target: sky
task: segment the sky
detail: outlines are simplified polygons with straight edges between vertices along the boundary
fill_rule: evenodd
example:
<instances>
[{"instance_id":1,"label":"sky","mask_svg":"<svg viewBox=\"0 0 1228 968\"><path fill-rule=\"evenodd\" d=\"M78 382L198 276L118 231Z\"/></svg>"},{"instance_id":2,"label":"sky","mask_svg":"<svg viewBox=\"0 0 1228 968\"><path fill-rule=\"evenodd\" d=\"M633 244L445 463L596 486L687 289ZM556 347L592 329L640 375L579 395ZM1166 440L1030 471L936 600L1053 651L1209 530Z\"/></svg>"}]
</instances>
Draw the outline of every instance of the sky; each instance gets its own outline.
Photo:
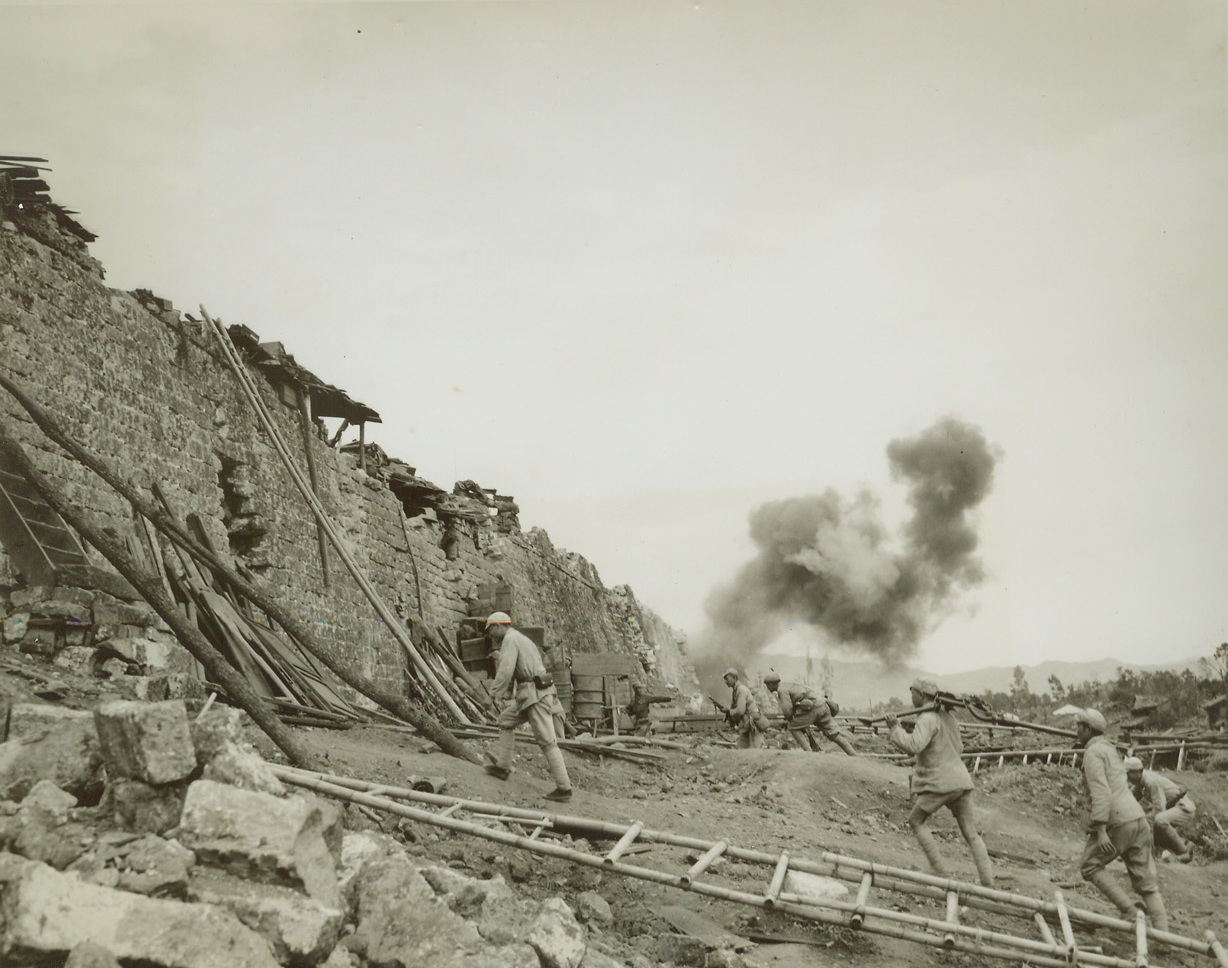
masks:
<instances>
[{"instance_id":1,"label":"sky","mask_svg":"<svg viewBox=\"0 0 1228 968\"><path fill-rule=\"evenodd\" d=\"M142 288L282 342L301 364L382 414L366 436L443 488L467 478L517 497L524 528L541 527L702 647L727 624L728 594L765 554L750 526L772 508L824 507L861 524L852 543L802 534L791 564L832 568L836 549L878 553L877 565L844 576L886 575L916 549L918 499L895 457L951 426L991 457L975 501L956 510L963 545L960 581L932 585L903 654L932 672L1103 657L1150 664L1209 654L1228 637L1228 379L1228 81L1223 0L809 0L522 2L0 4L0 153L48 158L52 196L100 238L90 246L116 289ZM813 644L842 659L867 654L824 618L799 611L745 626L749 651Z\"/></svg>"}]
</instances>

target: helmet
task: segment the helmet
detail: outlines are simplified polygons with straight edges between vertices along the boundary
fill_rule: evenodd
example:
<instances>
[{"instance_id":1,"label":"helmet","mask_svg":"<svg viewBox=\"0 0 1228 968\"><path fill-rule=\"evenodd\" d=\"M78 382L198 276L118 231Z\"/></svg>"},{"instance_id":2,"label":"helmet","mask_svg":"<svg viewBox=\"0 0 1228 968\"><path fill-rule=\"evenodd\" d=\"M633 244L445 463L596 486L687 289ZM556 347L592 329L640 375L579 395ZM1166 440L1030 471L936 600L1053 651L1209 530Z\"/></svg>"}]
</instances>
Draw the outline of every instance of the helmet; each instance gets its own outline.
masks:
<instances>
[{"instance_id":1,"label":"helmet","mask_svg":"<svg viewBox=\"0 0 1228 968\"><path fill-rule=\"evenodd\" d=\"M764 675L763 680L764 684L778 683L782 680L779 674L774 671L770 671Z\"/></svg>"},{"instance_id":2,"label":"helmet","mask_svg":"<svg viewBox=\"0 0 1228 968\"><path fill-rule=\"evenodd\" d=\"M1124 759L1123 764L1127 772L1142 771L1144 767L1141 759L1137 757L1131 756Z\"/></svg>"},{"instance_id":3,"label":"helmet","mask_svg":"<svg viewBox=\"0 0 1228 968\"><path fill-rule=\"evenodd\" d=\"M512 621L509 615L504 612L498 611L491 614L486 620L485 627L488 628L494 625L511 625Z\"/></svg>"},{"instance_id":4,"label":"helmet","mask_svg":"<svg viewBox=\"0 0 1228 968\"><path fill-rule=\"evenodd\" d=\"M1094 731L1099 734L1103 734L1107 729L1107 725L1103 716L1098 710L1092 709L1083 709L1076 716L1076 723L1085 724Z\"/></svg>"},{"instance_id":5,"label":"helmet","mask_svg":"<svg viewBox=\"0 0 1228 968\"><path fill-rule=\"evenodd\" d=\"M722 678L724 678L733 675L736 679L738 676L738 672L736 668L728 667L722 674Z\"/></svg>"},{"instance_id":6,"label":"helmet","mask_svg":"<svg viewBox=\"0 0 1228 968\"><path fill-rule=\"evenodd\" d=\"M939 691L936 683L930 679L922 678L916 678L910 685L910 690L915 690L923 696L932 697L936 696Z\"/></svg>"}]
</instances>

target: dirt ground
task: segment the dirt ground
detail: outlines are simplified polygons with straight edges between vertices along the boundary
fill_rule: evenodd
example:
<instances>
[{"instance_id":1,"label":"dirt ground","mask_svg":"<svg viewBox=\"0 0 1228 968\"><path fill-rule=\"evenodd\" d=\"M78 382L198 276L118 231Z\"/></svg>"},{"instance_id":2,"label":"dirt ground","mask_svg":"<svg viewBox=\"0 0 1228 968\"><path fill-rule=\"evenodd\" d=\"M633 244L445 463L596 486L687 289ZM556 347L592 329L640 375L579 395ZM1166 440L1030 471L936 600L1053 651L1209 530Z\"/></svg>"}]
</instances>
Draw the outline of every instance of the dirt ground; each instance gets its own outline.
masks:
<instances>
[{"instance_id":1,"label":"dirt ground","mask_svg":"<svg viewBox=\"0 0 1228 968\"><path fill-rule=\"evenodd\" d=\"M658 749L662 762L648 765L566 751L575 793L569 804L555 804L542 797L552 786L537 746L518 742L514 773L502 783L474 764L451 757L414 733L361 725L347 730L300 729L304 741L338 774L401 787L410 774L447 777L447 795L626 825L641 820L647 829L819 861L824 851L924 872L924 859L908 828L908 767L872 757L849 758L825 742L825 752L730 749L698 736L669 736L687 749ZM687 909L756 944L741 952L749 967L1006 964L980 956L948 953L903 940L871 935L627 877L385 815L379 825L429 862L445 862L479 878L500 874L521 894L574 901L582 891L598 891L611 906L613 924L593 931L592 945L624 964L660 964L660 937L677 931L667 918L670 907ZM1081 777L1072 767L1029 765L983 770L976 775L978 819L1005 891L1049 900L1059 888L1072 906L1113 914L1112 910L1076 873L1081 846ZM1173 931L1199 940L1208 928L1228 943L1228 841L1212 818L1228 829L1228 773L1179 773L1199 807L1194 864L1160 863L1159 872ZM73 708L88 708L112 698L132 698L124 680L93 680L11 652L0 661L0 701L50 701ZM771 874L765 866L725 860L714 867L711 882L761 895ZM954 877L974 883L974 868L952 820L943 812L934 823ZM683 849L656 844L627 861L680 875L698 858ZM873 895L871 903L941 920L941 902L883 891ZM1081 944L1101 944L1106 952L1130 956L1130 943L1115 932L1078 933ZM973 910L968 923L1022 934L1021 923ZM1211 964L1209 959L1157 949L1151 959L1155 965ZM269 760L282 761L280 754L253 727L248 736ZM858 736L853 741L863 751L886 751L885 740ZM374 822L351 806L346 810L350 826L370 829ZM1112 868L1125 883L1124 868Z\"/></svg>"},{"instance_id":2,"label":"dirt ground","mask_svg":"<svg viewBox=\"0 0 1228 968\"><path fill-rule=\"evenodd\" d=\"M826 851L924 872L924 859L905 821L908 811L908 767L868 757L850 758L837 751L735 750L690 738L690 750L662 750L664 764L651 766L569 752L566 756L576 793L568 805L553 804L541 796L552 787L536 746L518 743L515 771L502 783L477 766L445 755L417 737L378 728L359 727L343 731L308 730L312 743L339 774L392 784L411 774L447 776L445 794L622 824L640 821L649 829L817 860ZM786 915L579 866L405 821L397 831L421 850L484 877L500 872L523 893L569 897L585 890L598 890L610 904L615 921L599 940L608 954L626 959L638 951L654 961L656 936L676 930L660 914L667 906L683 906L744 937L768 935L806 940L800 944L763 941L743 952L747 964L795 968L805 965L930 964L1003 964L998 960L941 951L913 943L805 922ZM1114 915L1114 910L1078 877L1077 862L1082 846L1079 772L1071 767L1027 765L991 769L976 774L978 818L1004 891L1050 900L1059 887L1070 905ZM1164 861L1158 866L1173 931L1200 939L1207 928L1228 941L1228 839L1220 835L1209 817L1228 818L1228 774L1180 774L1199 807L1199 857L1190 865ZM975 883L975 869L953 822L945 812L934 823L955 877ZM712 881L735 889L763 893L770 871L760 865L724 862ZM659 845L628 860L680 874L698 858L682 849ZM883 891L879 904L941 919L941 902ZM971 911L970 923L1021 933L1018 923ZM1210 959L1153 951L1155 964L1208 964ZM1109 953L1129 954L1114 932L1100 932L1093 942ZM1124 867L1111 868L1126 882Z\"/></svg>"}]
</instances>

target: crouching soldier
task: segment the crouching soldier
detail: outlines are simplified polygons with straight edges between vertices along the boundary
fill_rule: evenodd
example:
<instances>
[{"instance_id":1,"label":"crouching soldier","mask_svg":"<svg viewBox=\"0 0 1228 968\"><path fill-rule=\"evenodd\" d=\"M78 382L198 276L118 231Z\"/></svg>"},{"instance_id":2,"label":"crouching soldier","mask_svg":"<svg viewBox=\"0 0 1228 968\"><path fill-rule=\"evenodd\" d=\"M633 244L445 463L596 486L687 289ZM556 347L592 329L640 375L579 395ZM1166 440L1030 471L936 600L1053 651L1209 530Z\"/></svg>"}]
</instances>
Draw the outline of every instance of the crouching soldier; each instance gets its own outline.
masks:
<instances>
[{"instance_id":1,"label":"crouching soldier","mask_svg":"<svg viewBox=\"0 0 1228 968\"><path fill-rule=\"evenodd\" d=\"M766 718L760 710L757 702L749 687L740 681L737 670L731 667L723 675L723 680L731 689L731 699L727 713L728 720L736 729L738 734L735 746L739 748L762 748L764 743L764 734L768 725Z\"/></svg>"},{"instance_id":2,"label":"crouching soldier","mask_svg":"<svg viewBox=\"0 0 1228 968\"><path fill-rule=\"evenodd\" d=\"M1130 788L1152 825L1154 846L1158 850L1167 849L1183 863L1189 863L1193 858L1193 847L1181 838L1179 831L1191 824L1196 814L1196 806L1184 788L1160 773L1144 769L1141 759L1127 756L1124 763Z\"/></svg>"},{"instance_id":3,"label":"crouching soldier","mask_svg":"<svg viewBox=\"0 0 1228 968\"><path fill-rule=\"evenodd\" d=\"M780 710L786 721L785 726L793 741L803 750L810 749L817 752L819 748L808 727L814 726L848 755L857 756L856 751L849 740L836 725L831 702L825 699L819 699L809 687L794 683L782 683L779 675L773 671L764 676L764 684L769 691L775 694Z\"/></svg>"}]
</instances>

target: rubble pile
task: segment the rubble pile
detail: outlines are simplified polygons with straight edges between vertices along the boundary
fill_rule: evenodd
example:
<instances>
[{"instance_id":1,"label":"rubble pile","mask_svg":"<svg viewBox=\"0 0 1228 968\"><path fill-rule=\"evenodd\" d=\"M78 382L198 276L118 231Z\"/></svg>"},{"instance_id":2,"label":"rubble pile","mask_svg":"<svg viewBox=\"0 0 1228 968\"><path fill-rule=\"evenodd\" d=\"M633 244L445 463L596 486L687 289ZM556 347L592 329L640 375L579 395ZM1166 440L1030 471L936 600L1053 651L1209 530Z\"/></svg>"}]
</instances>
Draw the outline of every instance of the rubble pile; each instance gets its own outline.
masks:
<instances>
[{"instance_id":1,"label":"rubble pile","mask_svg":"<svg viewBox=\"0 0 1228 968\"><path fill-rule=\"evenodd\" d=\"M207 694L193 658L158 615L147 604L124 601L104 591L72 587L32 586L10 590L7 595L7 614L0 625L0 645L48 662L51 675L42 685L45 699L57 699L54 676L55 669L111 681L128 697L154 701L172 699L203 700Z\"/></svg>"},{"instance_id":2,"label":"rubble pile","mask_svg":"<svg viewBox=\"0 0 1228 968\"><path fill-rule=\"evenodd\" d=\"M605 968L616 963L588 944L588 931L562 899L520 899L499 875L483 881L414 856L384 833L347 831L338 805L308 793L290 793L243 737L244 714L230 707L209 707L192 720L182 699L162 701L115 700L81 712L39 703L15 703L8 712L6 739L0 743L0 962L7 966L166 966L170 968L297 966L407 968L429 964L489 968Z\"/></svg>"}]
</instances>

